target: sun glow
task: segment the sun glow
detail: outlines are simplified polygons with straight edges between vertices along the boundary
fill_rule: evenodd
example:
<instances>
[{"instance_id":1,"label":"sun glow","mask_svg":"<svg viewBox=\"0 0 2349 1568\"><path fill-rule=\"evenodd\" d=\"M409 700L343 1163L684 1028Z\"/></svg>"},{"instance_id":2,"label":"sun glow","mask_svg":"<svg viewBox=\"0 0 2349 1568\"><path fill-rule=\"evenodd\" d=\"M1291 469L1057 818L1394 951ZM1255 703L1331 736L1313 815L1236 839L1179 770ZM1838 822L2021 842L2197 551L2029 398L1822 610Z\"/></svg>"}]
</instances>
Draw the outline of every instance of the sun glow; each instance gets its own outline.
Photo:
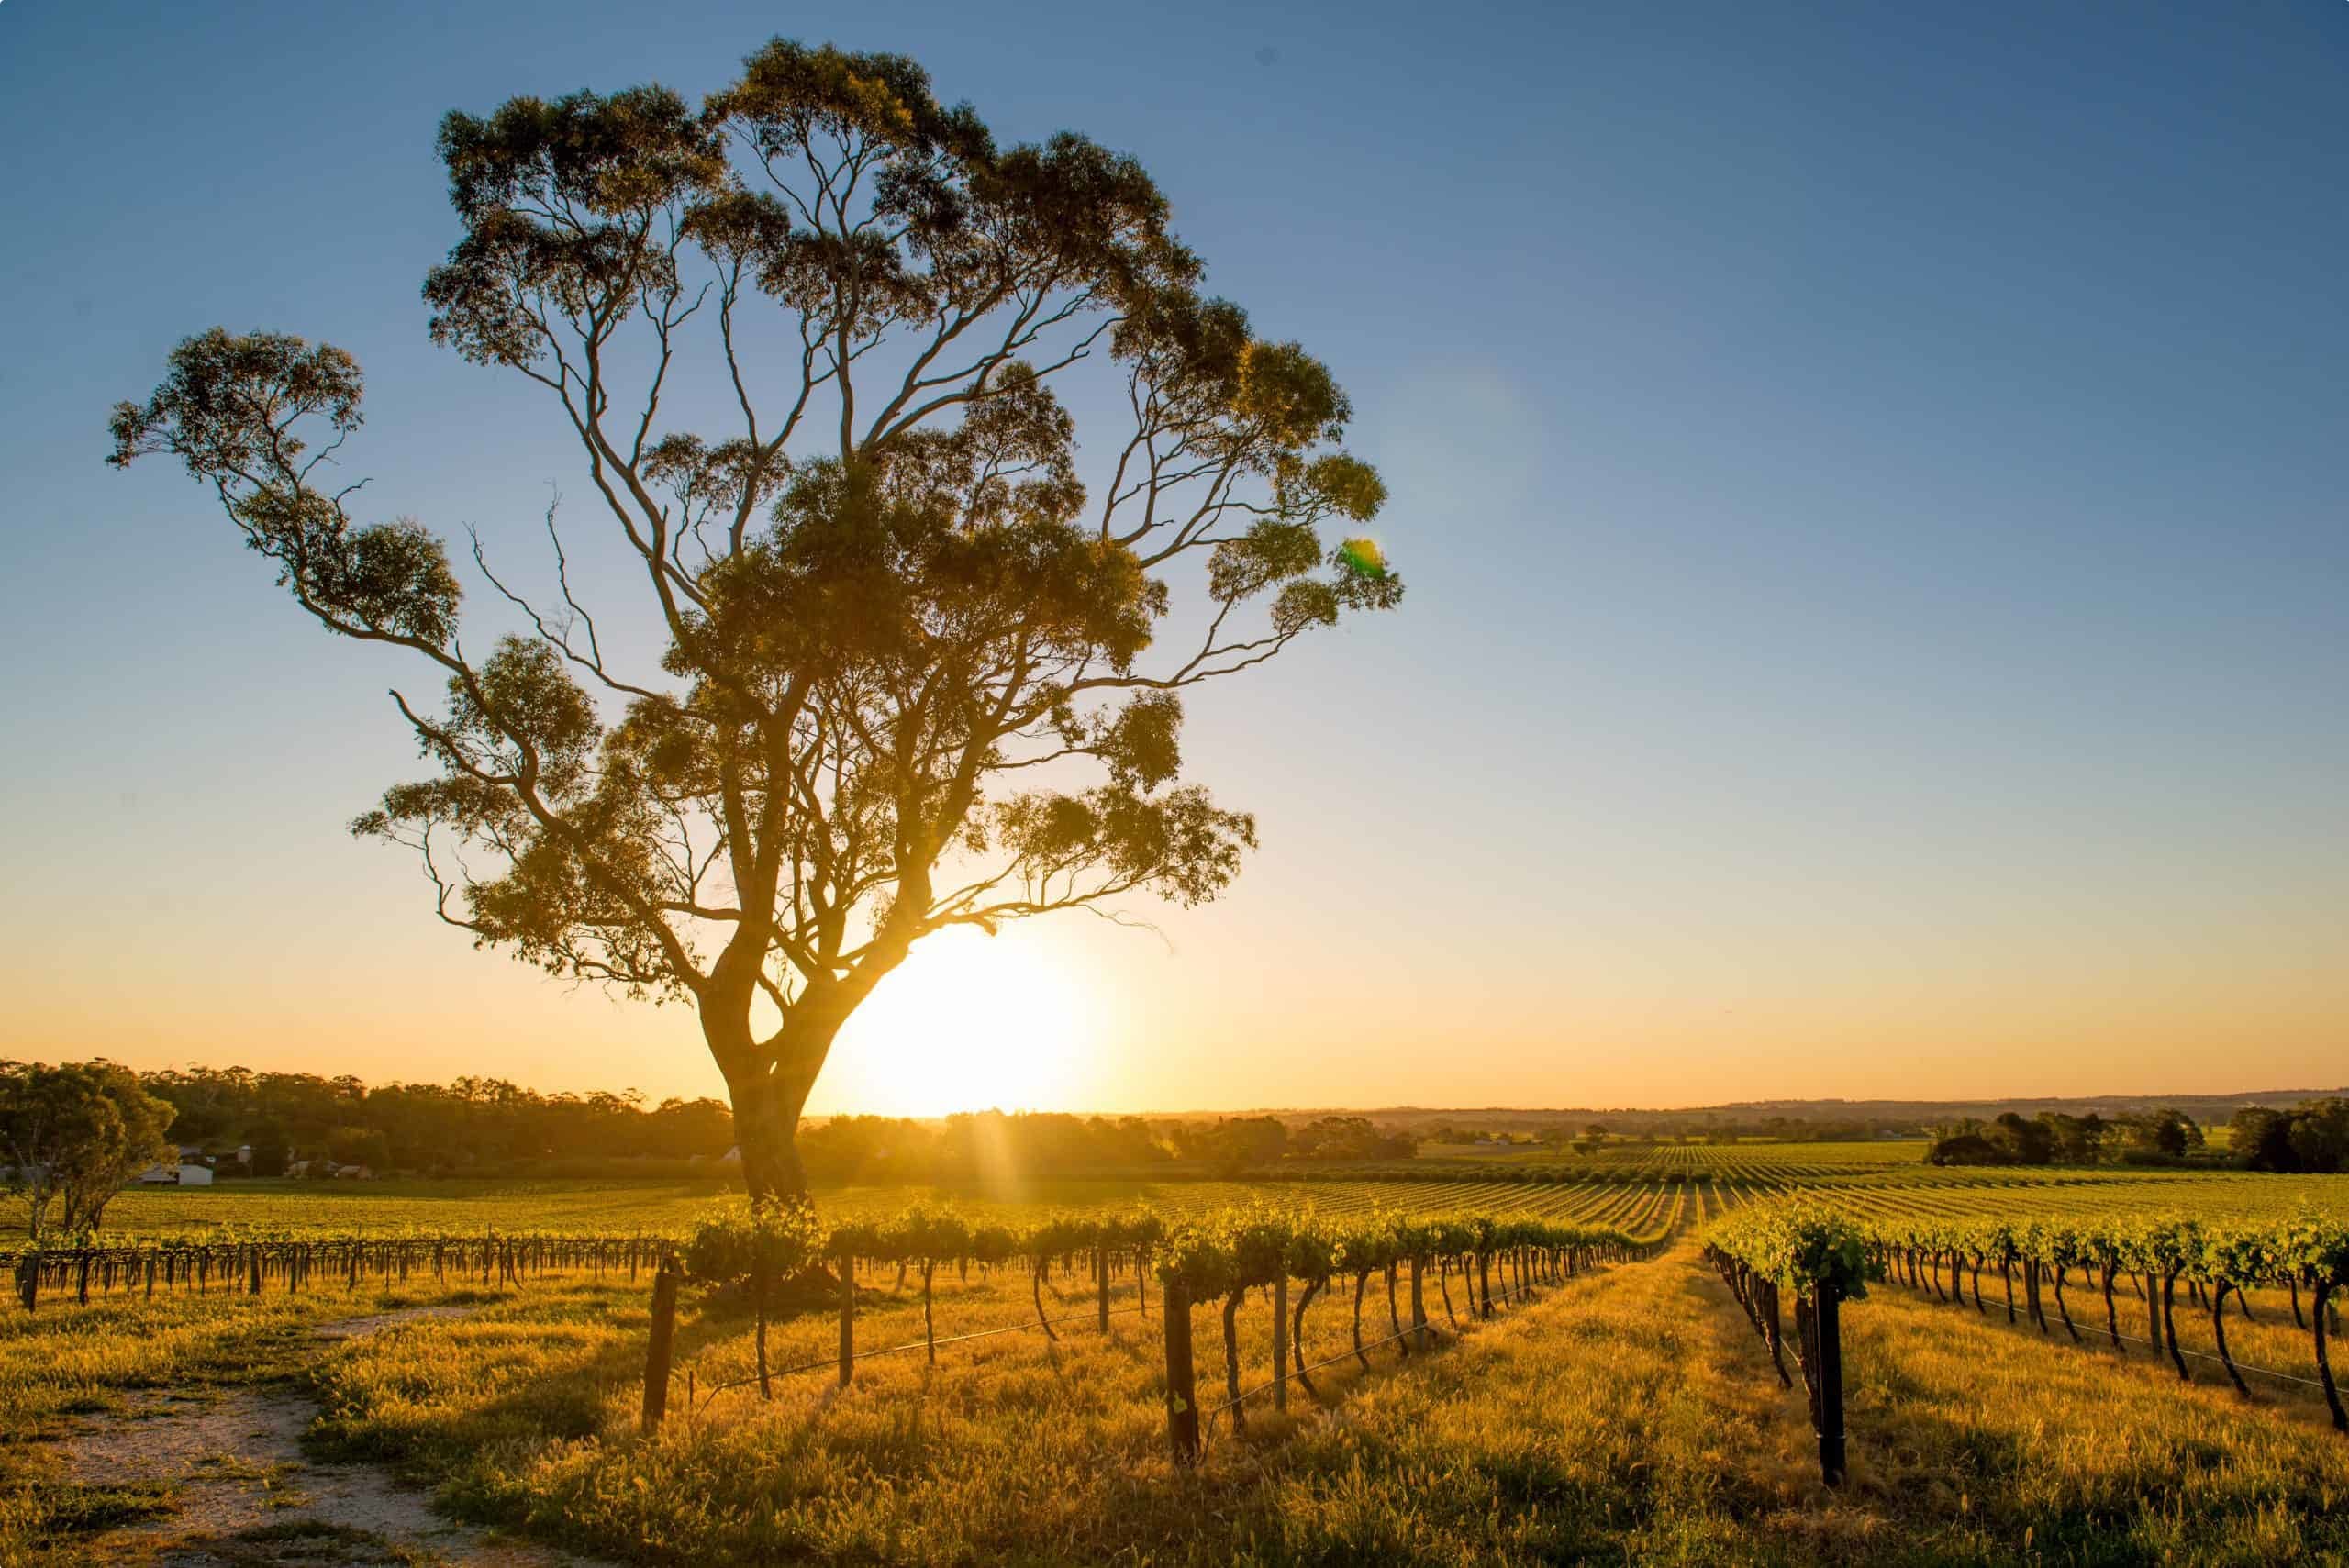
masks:
<instances>
[{"instance_id":1,"label":"sun glow","mask_svg":"<svg viewBox=\"0 0 2349 1568\"><path fill-rule=\"evenodd\" d=\"M1058 960L1048 938L1016 929L993 938L970 929L944 932L922 940L904 965L885 979L842 1030L811 1102L810 1111L929 1117L977 1109L1066 1108L1085 1084L1087 1046L1096 1034L1090 996L1080 978Z\"/></svg>"}]
</instances>

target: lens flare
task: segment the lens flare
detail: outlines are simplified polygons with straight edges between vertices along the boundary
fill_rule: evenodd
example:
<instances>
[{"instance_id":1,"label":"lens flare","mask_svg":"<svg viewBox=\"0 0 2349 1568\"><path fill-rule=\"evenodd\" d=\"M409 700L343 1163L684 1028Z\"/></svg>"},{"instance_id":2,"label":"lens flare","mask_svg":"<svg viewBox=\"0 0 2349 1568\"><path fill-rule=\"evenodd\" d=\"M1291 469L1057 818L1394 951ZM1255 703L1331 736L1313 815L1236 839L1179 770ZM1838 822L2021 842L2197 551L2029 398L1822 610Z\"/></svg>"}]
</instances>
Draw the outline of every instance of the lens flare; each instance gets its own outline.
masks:
<instances>
[{"instance_id":1,"label":"lens flare","mask_svg":"<svg viewBox=\"0 0 2349 1568\"><path fill-rule=\"evenodd\" d=\"M1390 573L1382 549L1375 540L1366 537L1345 539L1335 553L1338 562L1358 577L1372 581L1384 581Z\"/></svg>"}]
</instances>

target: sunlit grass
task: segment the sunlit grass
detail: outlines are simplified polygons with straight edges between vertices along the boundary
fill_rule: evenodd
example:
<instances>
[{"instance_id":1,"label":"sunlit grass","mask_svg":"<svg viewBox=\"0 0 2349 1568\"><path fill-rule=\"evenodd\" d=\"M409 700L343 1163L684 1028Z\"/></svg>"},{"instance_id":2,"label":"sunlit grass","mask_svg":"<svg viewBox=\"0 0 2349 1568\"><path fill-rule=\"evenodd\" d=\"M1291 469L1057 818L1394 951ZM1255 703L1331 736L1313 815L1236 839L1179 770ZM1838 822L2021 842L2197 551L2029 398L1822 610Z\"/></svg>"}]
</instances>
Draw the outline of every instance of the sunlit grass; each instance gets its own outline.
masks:
<instances>
[{"instance_id":1,"label":"sunlit grass","mask_svg":"<svg viewBox=\"0 0 2349 1568\"><path fill-rule=\"evenodd\" d=\"M1800 1392L1782 1391L1748 1325L1687 1244L1667 1257L1546 1288L1534 1303L1474 1325L1462 1281L1450 1282L1464 1336L1456 1340L1433 1279L1426 1300L1445 1348L1413 1361L1375 1343L1366 1372L1348 1354L1352 1305L1342 1285L1316 1302L1306 1321L1319 1397L1294 1386L1288 1417L1252 1399L1246 1433L1219 1416L1196 1471L1172 1463L1164 1434L1161 1294L1137 1315L1131 1273L1119 1276L1109 1334L1095 1326L1089 1279L1056 1273L1043 1293L1062 1340L1027 1331L864 1361L851 1389L834 1386L835 1315L820 1308L774 1326L769 1355L779 1374L772 1403L740 1384L752 1375L751 1323L739 1300L686 1292L667 1427L651 1440L639 1435L648 1282L559 1275L506 1292L406 1293L401 1302L464 1301L465 1317L411 1321L373 1339L320 1349L310 1325L387 1306L374 1291L44 1301L38 1315L0 1314L0 1561L72 1561L71 1542L173 1503L166 1490L64 1485L45 1439L152 1388L189 1389L306 1368L327 1455L394 1464L460 1513L618 1561L1255 1564L1647 1562L2279 1562L2349 1557L2349 1444L2330 1433L2313 1390L2252 1375L2253 1396L2235 1395L2215 1362L2190 1360L2190 1385L2143 1342L2108 1348L2099 1293L2077 1283L2067 1292L2079 1345L2048 1307L2052 1333L2008 1321L1994 1272L1983 1284L1987 1314L1884 1283L1844 1312L1853 1476L1840 1493L1822 1488ZM935 1279L940 1336L1031 1322L1029 1276L974 1268ZM2249 1323L2230 1308L2227 1335L2238 1362L2307 1376L2311 1347L2281 1292L2257 1292ZM885 1268L863 1275L856 1339L868 1352L922 1339L918 1278ZM1200 1402L1226 1397L1219 1309L1194 1311ZM506 1184L475 1195L480 1203L646 1207L645 1192L605 1187L603 1199ZM1252 1295L1237 1317L1245 1386L1270 1372L1270 1307ZM1083 1194L1065 1185L1007 1199L965 1195L972 1213L1016 1218ZM826 1194L835 1217L901 1207L905 1188ZM2176 1325L2188 1350L2211 1349L2210 1319L2180 1294ZM1374 1276L1362 1310L1366 1340L1389 1332L1384 1284ZM2145 1307L2124 1283L2116 1304L2121 1332L2143 1339ZM1226 1202L1252 1188L1171 1183L1163 1195ZM438 1200L378 1189L384 1214ZM1579 1202L1566 1188L1529 1187L1529 1203ZM707 1199L651 1189L689 1218ZM1108 1184L1118 1203L1162 1195L1134 1184Z\"/></svg>"}]
</instances>

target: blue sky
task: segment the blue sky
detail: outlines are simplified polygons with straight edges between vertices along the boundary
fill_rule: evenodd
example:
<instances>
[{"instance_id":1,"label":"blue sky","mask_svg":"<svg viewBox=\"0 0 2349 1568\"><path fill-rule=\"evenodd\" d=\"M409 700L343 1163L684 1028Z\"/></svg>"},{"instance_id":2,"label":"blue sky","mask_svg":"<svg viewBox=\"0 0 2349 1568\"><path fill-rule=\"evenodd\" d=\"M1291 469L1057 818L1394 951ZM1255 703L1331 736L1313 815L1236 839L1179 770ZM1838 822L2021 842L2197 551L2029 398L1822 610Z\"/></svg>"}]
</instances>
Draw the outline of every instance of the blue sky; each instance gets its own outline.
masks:
<instances>
[{"instance_id":1,"label":"blue sky","mask_svg":"<svg viewBox=\"0 0 2349 1568\"><path fill-rule=\"evenodd\" d=\"M411 868L340 828L415 759L378 694L401 671L301 622L184 476L101 467L106 408L150 387L173 342L214 322L332 339L368 367L370 426L355 460L383 509L528 550L551 481L581 484L548 413L512 384L429 346L417 285L455 235L430 140L444 110L653 78L698 95L770 34L911 53L1009 139L1074 127L1143 160L1218 287L1332 364L1358 406L1353 444L1394 486L1381 534L1412 585L1408 602L1192 710L1192 771L1261 816L1266 848L1227 904L1163 918L1165 941L1097 927L1030 933L994 1007L1060 1009L1069 1061L1006 1092L1075 1105L1687 1103L1774 1094L1986 1094L2335 1084L2349 1040L2349 6L1208 7L599 5L177 6L9 0L0 10L8 352L0 361L11 570L0 581L8 941L28 993L0 1051L308 1066L384 1078L494 1069L551 1087L714 1088L687 1023L554 987L430 926ZM926 1062L912 992L980 971L913 968L889 1018L850 1040L817 1106L915 1106L892 1086Z\"/></svg>"}]
</instances>

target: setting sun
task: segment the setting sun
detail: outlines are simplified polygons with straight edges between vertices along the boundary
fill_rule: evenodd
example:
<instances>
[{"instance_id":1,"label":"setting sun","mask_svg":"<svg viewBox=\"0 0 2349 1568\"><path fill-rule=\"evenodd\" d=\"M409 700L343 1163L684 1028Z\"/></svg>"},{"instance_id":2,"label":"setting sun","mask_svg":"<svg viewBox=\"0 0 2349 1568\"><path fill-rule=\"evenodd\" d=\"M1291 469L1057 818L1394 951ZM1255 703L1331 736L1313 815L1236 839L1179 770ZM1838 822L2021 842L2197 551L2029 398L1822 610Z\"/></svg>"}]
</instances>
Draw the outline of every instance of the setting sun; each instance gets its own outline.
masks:
<instances>
[{"instance_id":1,"label":"setting sun","mask_svg":"<svg viewBox=\"0 0 2349 1568\"><path fill-rule=\"evenodd\" d=\"M1043 933L1014 929L995 938L963 928L923 940L902 968L889 975L841 1033L810 1111L841 1110L925 1117L992 1106L1006 1109L1064 1106L1078 1096L1085 1043L1097 1030L1090 995L1080 977L1056 962L1053 944Z\"/></svg>"}]
</instances>

